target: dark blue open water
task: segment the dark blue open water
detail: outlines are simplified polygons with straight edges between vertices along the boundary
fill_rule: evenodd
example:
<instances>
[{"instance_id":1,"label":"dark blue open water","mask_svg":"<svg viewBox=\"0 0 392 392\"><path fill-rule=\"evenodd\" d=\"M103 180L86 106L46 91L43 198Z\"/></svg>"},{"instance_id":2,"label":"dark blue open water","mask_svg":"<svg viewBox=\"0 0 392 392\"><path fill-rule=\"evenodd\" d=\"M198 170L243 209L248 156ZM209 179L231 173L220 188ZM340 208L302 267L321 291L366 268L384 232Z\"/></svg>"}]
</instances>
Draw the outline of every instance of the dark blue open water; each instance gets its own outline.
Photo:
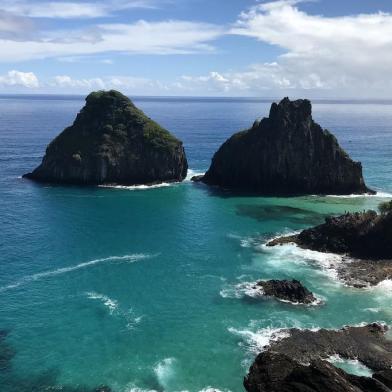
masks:
<instances>
[{"instance_id":1,"label":"dark blue open water","mask_svg":"<svg viewBox=\"0 0 392 392\"><path fill-rule=\"evenodd\" d=\"M223 391L242 391L242 378L255 355L268 341L272 333L283 327L335 327L379 320L392 324L392 290L390 281L368 291L348 288L336 282L332 265L340 260L334 256L302 251L290 246L267 250L263 245L268 238L319 223L328 214L372 208L392 193L392 103L320 102L314 104L314 117L323 126L331 130L354 159L363 161L367 184L381 193L376 197L313 197L291 198L226 197L190 182L152 189L114 189L69 187L40 185L19 178L39 163L48 142L73 120L83 103L81 97L1 97L0 106L0 329L10 332L0 345L0 358L12 350L15 354L9 366L0 370L1 392L42 390L52 385L65 391L105 384L117 391L200 391L211 386ZM261 100L136 98L134 102L148 114L183 140L192 172L205 172L215 149L233 132L249 127L255 119L268 113L270 102ZM326 303L319 307L301 307L270 300L249 300L244 295L241 283L268 278L299 278Z\"/></svg>"}]
</instances>

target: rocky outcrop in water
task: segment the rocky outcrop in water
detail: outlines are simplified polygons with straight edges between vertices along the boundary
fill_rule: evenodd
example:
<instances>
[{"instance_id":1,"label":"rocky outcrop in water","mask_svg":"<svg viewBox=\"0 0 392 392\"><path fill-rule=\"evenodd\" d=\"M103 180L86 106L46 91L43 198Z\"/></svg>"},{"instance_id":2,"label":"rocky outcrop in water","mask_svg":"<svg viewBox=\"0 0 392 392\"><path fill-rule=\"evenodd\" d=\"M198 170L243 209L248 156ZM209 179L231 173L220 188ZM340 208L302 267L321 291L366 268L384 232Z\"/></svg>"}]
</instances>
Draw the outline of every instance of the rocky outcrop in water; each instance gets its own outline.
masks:
<instances>
[{"instance_id":1,"label":"rocky outcrop in water","mask_svg":"<svg viewBox=\"0 0 392 392\"><path fill-rule=\"evenodd\" d=\"M259 281L255 286L256 289L260 288L264 295L271 296L275 297L275 298L293 303L311 304L316 302L315 296L305 287L297 280L270 280L268 281Z\"/></svg>"},{"instance_id":2,"label":"rocky outcrop in water","mask_svg":"<svg viewBox=\"0 0 392 392\"><path fill-rule=\"evenodd\" d=\"M285 195L302 194L346 194L371 192L364 183L361 164L353 161L339 145L336 138L329 132L321 128L312 118L312 109L310 101L306 100L291 101L286 97L279 104L273 103L271 107L269 117L255 122L250 129L235 134L224 143L214 155L210 168L203 177L196 177L194 181L201 181L207 184L235 190L255 192L261 194Z\"/></svg>"},{"instance_id":3,"label":"rocky outcrop in water","mask_svg":"<svg viewBox=\"0 0 392 392\"><path fill-rule=\"evenodd\" d=\"M390 371L392 364L392 341L385 339L387 328L379 324L371 324L363 327L347 327L340 330L327 330L323 329L316 331L292 329L287 331L289 336L271 343L267 351L258 355L244 381L245 388L249 392L343 392L349 391L356 392L384 392L389 391ZM342 358L358 360L375 372L373 378L353 376L337 368L327 361L332 355L338 355Z\"/></svg>"},{"instance_id":4,"label":"rocky outcrop in water","mask_svg":"<svg viewBox=\"0 0 392 392\"><path fill-rule=\"evenodd\" d=\"M330 217L326 219L325 223L310 229L303 230L300 234L291 236L278 238L269 242L266 246L273 246L294 243L302 248L322 252L327 252L347 255L357 260L337 266L340 277L347 282L352 282L356 286L363 286L363 282L373 285L392 277L392 212L378 215L374 210L360 213L350 213L337 217Z\"/></svg>"},{"instance_id":5,"label":"rocky outcrop in water","mask_svg":"<svg viewBox=\"0 0 392 392\"><path fill-rule=\"evenodd\" d=\"M97 91L87 95L86 104L77 116L72 126L67 128L49 144L42 162L32 173L28 173L24 177L44 182L78 184L85 185L112 184L135 185L177 181L181 181L186 177L188 165L182 142L149 118L130 101L127 97L116 91Z\"/></svg>"}]
</instances>

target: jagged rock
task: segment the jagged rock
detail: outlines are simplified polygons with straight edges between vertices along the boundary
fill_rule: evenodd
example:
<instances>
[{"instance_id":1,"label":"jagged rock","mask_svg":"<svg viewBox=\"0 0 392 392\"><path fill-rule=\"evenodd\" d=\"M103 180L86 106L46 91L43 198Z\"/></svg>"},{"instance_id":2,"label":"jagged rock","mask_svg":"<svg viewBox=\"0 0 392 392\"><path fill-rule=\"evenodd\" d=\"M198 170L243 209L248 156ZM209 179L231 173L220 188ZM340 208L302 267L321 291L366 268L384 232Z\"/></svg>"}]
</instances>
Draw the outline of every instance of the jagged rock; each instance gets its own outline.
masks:
<instances>
[{"instance_id":1,"label":"jagged rock","mask_svg":"<svg viewBox=\"0 0 392 392\"><path fill-rule=\"evenodd\" d=\"M126 185L149 184L174 181L181 181L186 177L188 165L182 142L149 118L126 97L115 90L93 92L87 96L85 106L77 116L72 126L67 128L49 144L42 162L32 173L27 173L25 177L39 181L45 182L79 184L83 185L94 184L121 184Z\"/></svg>"},{"instance_id":2,"label":"jagged rock","mask_svg":"<svg viewBox=\"0 0 392 392\"><path fill-rule=\"evenodd\" d=\"M235 134L224 143L214 155L210 168L201 180L205 183L235 190L254 192L264 194L291 195L296 194L347 194L372 192L366 187L363 177L361 164L353 161L339 145L336 138L329 132L321 128L312 118L312 109L310 101L304 100L291 101L286 97L279 104L273 103L271 107L269 117L255 122L252 128Z\"/></svg>"},{"instance_id":3,"label":"jagged rock","mask_svg":"<svg viewBox=\"0 0 392 392\"><path fill-rule=\"evenodd\" d=\"M250 369L244 381L244 386L248 392L343 392L347 391L358 392L384 392L389 391L390 371L392 364L392 342L384 337L388 327L378 324L371 324L363 327L346 327L340 330L328 330L322 329L318 331L291 329L286 331L289 336L271 343L266 352L259 354ZM376 372L373 378L351 375L325 361L333 355L337 355L346 359L356 359Z\"/></svg>"},{"instance_id":4,"label":"jagged rock","mask_svg":"<svg viewBox=\"0 0 392 392\"><path fill-rule=\"evenodd\" d=\"M305 287L297 280L270 280L268 281L263 281L257 282L255 288L261 288L264 294L269 296L273 296L281 300L290 301L288 302L307 304L314 303L316 300L315 296Z\"/></svg>"}]
</instances>

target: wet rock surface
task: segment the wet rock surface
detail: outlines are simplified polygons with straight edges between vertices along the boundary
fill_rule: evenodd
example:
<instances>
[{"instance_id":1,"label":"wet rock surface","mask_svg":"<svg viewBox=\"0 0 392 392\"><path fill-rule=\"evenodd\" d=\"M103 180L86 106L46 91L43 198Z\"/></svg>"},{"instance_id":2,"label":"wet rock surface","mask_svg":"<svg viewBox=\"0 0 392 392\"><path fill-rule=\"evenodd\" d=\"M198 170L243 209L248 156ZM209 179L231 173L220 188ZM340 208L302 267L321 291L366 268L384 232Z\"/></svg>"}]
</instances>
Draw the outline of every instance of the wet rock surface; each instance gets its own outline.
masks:
<instances>
[{"instance_id":1,"label":"wet rock surface","mask_svg":"<svg viewBox=\"0 0 392 392\"><path fill-rule=\"evenodd\" d=\"M42 162L32 173L28 173L24 177L43 182L86 185L113 184L129 185L150 184L165 182L181 181L186 177L188 166L184 149L182 143L165 129L149 118L126 97L115 90L93 92L86 97L86 104L77 116L72 126L67 128L49 144Z\"/></svg>"},{"instance_id":2,"label":"wet rock surface","mask_svg":"<svg viewBox=\"0 0 392 392\"><path fill-rule=\"evenodd\" d=\"M295 280L270 280L268 281L259 281L255 286L256 289L260 288L264 295L271 296L275 297L275 298L293 303L309 304L314 303L317 301L316 297L305 287L299 281Z\"/></svg>"},{"instance_id":3,"label":"wet rock surface","mask_svg":"<svg viewBox=\"0 0 392 392\"><path fill-rule=\"evenodd\" d=\"M286 97L279 104L273 103L271 107L269 117L255 122L250 129L235 134L224 143L215 154L210 167L204 176L195 178L196 181L202 181L207 184L235 190L271 195L322 194L347 194L372 192L366 187L363 177L361 164L353 161L339 145L336 138L328 131L321 128L312 118L312 107L310 101L306 100L291 101Z\"/></svg>"},{"instance_id":4,"label":"wet rock surface","mask_svg":"<svg viewBox=\"0 0 392 392\"><path fill-rule=\"evenodd\" d=\"M392 342L384 337L388 327L378 324L371 324L363 327L346 327L340 330L327 330L323 329L316 331L294 329L288 330L289 336L271 344L266 352L259 354L250 369L244 381L244 386L248 392L279 392L283 391L292 392L335 392L351 391L355 392L390 391L389 386L392 361ZM373 378L350 375L325 360L334 355L347 359L357 359L368 367L376 372Z\"/></svg>"}]
</instances>

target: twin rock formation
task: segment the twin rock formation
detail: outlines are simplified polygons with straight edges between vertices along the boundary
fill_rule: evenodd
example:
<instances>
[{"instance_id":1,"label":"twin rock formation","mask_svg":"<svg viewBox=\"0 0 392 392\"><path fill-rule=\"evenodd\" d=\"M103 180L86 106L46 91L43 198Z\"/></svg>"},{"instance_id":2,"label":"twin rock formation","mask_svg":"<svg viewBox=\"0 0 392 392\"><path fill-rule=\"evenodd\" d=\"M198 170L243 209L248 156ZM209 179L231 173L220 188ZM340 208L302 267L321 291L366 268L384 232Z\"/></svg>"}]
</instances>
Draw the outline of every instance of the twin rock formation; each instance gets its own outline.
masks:
<instances>
[{"instance_id":1,"label":"twin rock formation","mask_svg":"<svg viewBox=\"0 0 392 392\"><path fill-rule=\"evenodd\" d=\"M251 129L235 134L223 144L213 157L211 167L204 176L195 179L205 183L235 190L244 190L264 194L345 194L370 192L363 180L361 164L353 161L339 146L336 138L313 121L311 111L311 103L307 100L291 101L286 97L278 104L272 104L269 117L255 123ZM182 142L149 118L121 93L114 90L94 92L87 96L85 106L77 116L72 126L67 128L49 144L42 162L32 173L27 173L25 177L44 182L63 183L86 185L111 184L131 185L181 181L186 177L188 166Z\"/></svg>"}]
</instances>

